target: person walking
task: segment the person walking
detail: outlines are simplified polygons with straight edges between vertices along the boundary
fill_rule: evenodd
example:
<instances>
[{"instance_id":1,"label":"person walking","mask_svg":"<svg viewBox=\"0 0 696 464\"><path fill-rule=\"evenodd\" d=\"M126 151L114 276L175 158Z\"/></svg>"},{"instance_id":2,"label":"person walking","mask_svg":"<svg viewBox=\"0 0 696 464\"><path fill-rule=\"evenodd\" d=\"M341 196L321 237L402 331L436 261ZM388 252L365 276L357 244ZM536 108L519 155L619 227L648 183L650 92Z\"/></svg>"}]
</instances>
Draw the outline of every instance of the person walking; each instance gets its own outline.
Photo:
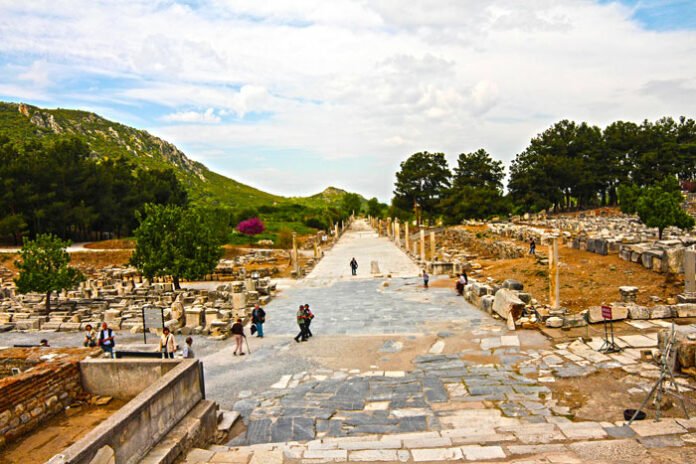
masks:
<instances>
[{"instance_id":1,"label":"person walking","mask_svg":"<svg viewBox=\"0 0 696 464\"><path fill-rule=\"evenodd\" d=\"M84 347L97 347L97 335L91 324L87 324L85 327L85 336L83 342Z\"/></svg>"},{"instance_id":2,"label":"person walking","mask_svg":"<svg viewBox=\"0 0 696 464\"><path fill-rule=\"evenodd\" d=\"M353 277L354 276L358 275L357 274L358 263L357 262L354 256L350 262L350 265Z\"/></svg>"},{"instance_id":3,"label":"person walking","mask_svg":"<svg viewBox=\"0 0 696 464\"><path fill-rule=\"evenodd\" d=\"M193 340L191 336L187 337L185 341L185 345L182 351L183 358L187 358L190 359L195 357L192 347Z\"/></svg>"},{"instance_id":4,"label":"person walking","mask_svg":"<svg viewBox=\"0 0 696 464\"><path fill-rule=\"evenodd\" d=\"M244 330L242 323L242 320L238 318L234 324L232 325L231 332L234 336L236 345L234 352L235 357L238 353L241 356L245 355L243 348L243 342L245 337Z\"/></svg>"},{"instance_id":5,"label":"person walking","mask_svg":"<svg viewBox=\"0 0 696 464\"><path fill-rule=\"evenodd\" d=\"M424 286L427 290L429 283L429 279L430 277L426 270L424 269L422 272L422 276L424 284Z\"/></svg>"},{"instance_id":6,"label":"person walking","mask_svg":"<svg viewBox=\"0 0 696 464\"><path fill-rule=\"evenodd\" d=\"M536 245L534 238L530 238L529 247L529 254L534 255L535 255L535 251Z\"/></svg>"},{"instance_id":7,"label":"person walking","mask_svg":"<svg viewBox=\"0 0 696 464\"><path fill-rule=\"evenodd\" d=\"M464 289L465 287L468 283L468 278L465 272L463 272L459 277L456 286L457 293L461 296L463 295Z\"/></svg>"},{"instance_id":8,"label":"person walking","mask_svg":"<svg viewBox=\"0 0 696 464\"><path fill-rule=\"evenodd\" d=\"M305 331L307 335L307 337L312 337L313 335L310 329L311 323L314 317L314 315L310 309L309 304L305 304L304 306L305 318Z\"/></svg>"},{"instance_id":9,"label":"person walking","mask_svg":"<svg viewBox=\"0 0 696 464\"><path fill-rule=\"evenodd\" d=\"M113 349L115 345L115 337L112 329L109 328L107 323L103 321L99 334L98 343L104 353L108 353L110 357L114 358Z\"/></svg>"},{"instance_id":10,"label":"person walking","mask_svg":"<svg viewBox=\"0 0 696 464\"><path fill-rule=\"evenodd\" d=\"M159 344L159 349L162 353L162 357L166 359L173 359L177 348L176 342L173 333L172 335L169 328L165 327L161 336Z\"/></svg>"},{"instance_id":11,"label":"person walking","mask_svg":"<svg viewBox=\"0 0 696 464\"><path fill-rule=\"evenodd\" d=\"M252 312L252 323L255 325L258 338L263 338L264 334L263 329L263 325L265 322L265 318L266 314L264 310L256 303Z\"/></svg>"},{"instance_id":12,"label":"person walking","mask_svg":"<svg viewBox=\"0 0 696 464\"><path fill-rule=\"evenodd\" d=\"M294 338L296 342L305 341L307 341L306 320L306 316L303 305L300 305L298 310L296 314L296 318L300 331L296 337Z\"/></svg>"}]
</instances>

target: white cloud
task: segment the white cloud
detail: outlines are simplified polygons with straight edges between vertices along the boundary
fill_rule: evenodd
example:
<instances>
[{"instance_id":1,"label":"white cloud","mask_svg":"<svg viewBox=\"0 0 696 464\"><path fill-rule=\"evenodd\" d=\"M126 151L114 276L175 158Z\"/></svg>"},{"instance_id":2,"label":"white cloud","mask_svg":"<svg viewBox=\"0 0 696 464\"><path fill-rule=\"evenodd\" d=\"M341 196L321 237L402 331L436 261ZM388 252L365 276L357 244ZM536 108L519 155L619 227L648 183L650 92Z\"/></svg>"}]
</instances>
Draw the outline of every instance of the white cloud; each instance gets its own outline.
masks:
<instances>
[{"instance_id":1,"label":"white cloud","mask_svg":"<svg viewBox=\"0 0 696 464\"><path fill-rule=\"evenodd\" d=\"M178 112L169 114L162 117L162 120L169 122L198 123L219 123L222 119L217 115L215 114L213 108L209 108L203 112L190 111Z\"/></svg>"},{"instance_id":2,"label":"white cloud","mask_svg":"<svg viewBox=\"0 0 696 464\"><path fill-rule=\"evenodd\" d=\"M436 0L404 2L397 0L268 0L261 2L237 0L202 0L199 6L145 0L113 1L43 0L23 2L0 1L0 95L66 104L84 99L85 106L114 105L143 119L145 128L187 148L190 157L211 160L228 174L258 175L270 180L272 191L295 195L298 184L340 184L388 199L398 163L416 150L445 151L453 161L458 153L483 147L506 162L525 147L531 137L562 117L604 124L616 119L639 119L692 114L696 103L696 31L656 32L645 30L630 18L634 11L618 3L602 4L587 0L494 0ZM311 154L314 162L289 163L278 169L282 151ZM230 147L275 153L258 159L238 155ZM328 168L348 161L366 167L363 172ZM85 76L106 84L82 89ZM170 113L159 120L146 114L161 114L162 106ZM197 152L203 139L210 150Z\"/></svg>"}]
</instances>

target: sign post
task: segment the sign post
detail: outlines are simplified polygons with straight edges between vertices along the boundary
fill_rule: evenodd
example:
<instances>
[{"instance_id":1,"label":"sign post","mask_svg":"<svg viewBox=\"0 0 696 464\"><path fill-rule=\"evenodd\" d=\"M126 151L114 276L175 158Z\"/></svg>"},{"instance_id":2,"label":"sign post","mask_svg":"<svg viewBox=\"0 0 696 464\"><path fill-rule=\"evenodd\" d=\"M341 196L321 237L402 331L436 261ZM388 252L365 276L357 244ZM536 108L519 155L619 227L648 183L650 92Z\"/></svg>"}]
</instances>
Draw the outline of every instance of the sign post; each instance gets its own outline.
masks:
<instances>
[{"instance_id":1,"label":"sign post","mask_svg":"<svg viewBox=\"0 0 696 464\"><path fill-rule=\"evenodd\" d=\"M141 310L142 311L143 325L143 331L144 343L147 344L147 340L146 336L149 328L164 328L164 321L163 308L155 307L151 305L144 305Z\"/></svg>"},{"instance_id":2,"label":"sign post","mask_svg":"<svg viewBox=\"0 0 696 464\"><path fill-rule=\"evenodd\" d=\"M600 352L615 353L622 351L622 350L616 343L614 337L613 319L612 308L611 306L602 305L601 309L604 326L605 337L603 345L599 350Z\"/></svg>"}]
</instances>

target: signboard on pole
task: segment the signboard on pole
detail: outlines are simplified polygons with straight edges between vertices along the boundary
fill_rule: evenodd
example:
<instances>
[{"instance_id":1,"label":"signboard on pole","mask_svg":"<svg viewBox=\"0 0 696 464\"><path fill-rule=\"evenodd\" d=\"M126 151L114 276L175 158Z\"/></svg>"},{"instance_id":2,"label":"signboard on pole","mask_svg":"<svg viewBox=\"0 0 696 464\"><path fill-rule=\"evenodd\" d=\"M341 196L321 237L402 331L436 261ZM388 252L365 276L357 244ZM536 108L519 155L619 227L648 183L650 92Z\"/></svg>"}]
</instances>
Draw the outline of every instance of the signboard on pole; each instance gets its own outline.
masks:
<instances>
[{"instance_id":1,"label":"signboard on pole","mask_svg":"<svg viewBox=\"0 0 696 464\"><path fill-rule=\"evenodd\" d=\"M144 343L147 343L146 338L147 331L151 328L160 329L164 329L164 321L163 308L150 305L144 305L142 309L143 329Z\"/></svg>"},{"instance_id":2,"label":"signboard on pole","mask_svg":"<svg viewBox=\"0 0 696 464\"><path fill-rule=\"evenodd\" d=\"M605 319L613 319L612 311L612 307L603 305L602 307L601 305L602 314L602 318Z\"/></svg>"}]
</instances>

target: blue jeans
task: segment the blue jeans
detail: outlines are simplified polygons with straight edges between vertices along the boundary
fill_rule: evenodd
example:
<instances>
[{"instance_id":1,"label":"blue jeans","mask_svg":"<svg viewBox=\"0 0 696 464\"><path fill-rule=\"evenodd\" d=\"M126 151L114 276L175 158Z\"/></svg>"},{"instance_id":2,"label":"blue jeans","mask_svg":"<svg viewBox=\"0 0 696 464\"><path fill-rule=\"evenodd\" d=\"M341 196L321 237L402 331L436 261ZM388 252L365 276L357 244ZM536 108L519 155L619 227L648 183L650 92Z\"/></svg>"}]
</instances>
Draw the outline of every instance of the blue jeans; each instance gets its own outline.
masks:
<instances>
[{"instance_id":1,"label":"blue jeans","mask_svg":"<svg viewBox=\"0 0 696 464\"><path fill-rule=\"evenodd\" d=\"M263 329L263 323L259 322L256 323L257 333L259 337L263 337L264 336Z\"/></svg>"},{"instance_id":2,"label":"blue jeans","mask_svg":"<svg viewBox=\"0 0 696 464\"><path fill-rule=\"evenodd\" d=\"M113 347L112 345L101 345L101 349L106 353L109 353L110 357L113 358L114 358Z\"/></svg>"}]
</instances>

